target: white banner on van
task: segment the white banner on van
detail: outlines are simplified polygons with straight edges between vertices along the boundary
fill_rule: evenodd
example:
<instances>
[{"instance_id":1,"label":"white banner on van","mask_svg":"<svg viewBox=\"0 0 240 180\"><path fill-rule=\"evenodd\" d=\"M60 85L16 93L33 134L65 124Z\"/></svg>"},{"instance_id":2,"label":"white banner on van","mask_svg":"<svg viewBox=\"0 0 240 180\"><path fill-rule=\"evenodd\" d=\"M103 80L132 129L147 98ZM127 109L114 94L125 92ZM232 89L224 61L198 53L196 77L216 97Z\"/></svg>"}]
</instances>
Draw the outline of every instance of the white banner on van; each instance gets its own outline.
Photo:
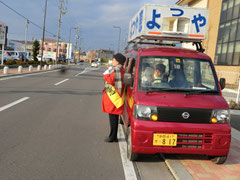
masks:
<instances>
[{"instance_id":1,"label":"white banner on van","mask_svg":"<svg viewBox=\"0 0 240 180\"><path fill-rule=\"evenodd\" d=\"M206 38L207 29L208 21L208 9L204 8L195 8L176 6L166 6L150 4L145 4L138 12L130 21L129 26L129 35L128 42L133 41L141 37L154 40L156 39L169 40L197 41L199 41Z\"/></svg>"}]
</instances>

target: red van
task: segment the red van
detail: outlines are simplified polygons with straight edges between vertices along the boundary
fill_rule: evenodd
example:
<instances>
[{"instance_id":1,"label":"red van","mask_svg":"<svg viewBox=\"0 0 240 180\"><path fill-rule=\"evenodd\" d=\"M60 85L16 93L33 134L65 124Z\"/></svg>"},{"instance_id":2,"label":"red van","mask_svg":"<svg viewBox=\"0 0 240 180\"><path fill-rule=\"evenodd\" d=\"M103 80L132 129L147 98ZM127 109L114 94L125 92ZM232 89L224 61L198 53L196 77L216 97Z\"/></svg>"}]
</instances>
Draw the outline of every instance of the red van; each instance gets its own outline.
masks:
<instances>
[{"instance_id":1,"label":"red van","mask_svg":"<svg viewBox=\"0 0 240 180\"><path fill-rule=\"evenodd\" d=\"M231 138L230 113L228 105L222 95L221 91L225 86L225 79L221 78L219 83L211 58L205 54L198 51L175 47L163 46L153 46L145 47L136 47L128 51L126 57L124 82L126 86L125 110L122 118L126 135L127 143L128 158L132 161L136 161L140 154L172 153L177 154L200 154L207 155L214 163L221 164L226 161L230 146Z\"/></svg>"}]
</instances>

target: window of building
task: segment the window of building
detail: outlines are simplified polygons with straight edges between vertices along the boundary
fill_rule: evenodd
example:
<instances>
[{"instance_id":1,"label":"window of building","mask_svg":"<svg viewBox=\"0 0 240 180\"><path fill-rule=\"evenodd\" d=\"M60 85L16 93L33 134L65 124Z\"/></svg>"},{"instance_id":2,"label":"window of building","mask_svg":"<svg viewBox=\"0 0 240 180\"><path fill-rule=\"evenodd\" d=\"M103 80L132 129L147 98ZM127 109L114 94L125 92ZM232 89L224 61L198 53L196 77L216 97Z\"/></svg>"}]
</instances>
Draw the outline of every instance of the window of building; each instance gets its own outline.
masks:
<instances>
[{"instance_id":1,"label":"window of building","mask_svg":"<svg viewBox=\"0 0 240 180\"><path fill-rule=\"evenodd\" d=\"M237 24L237 20L233 20L235 21L232 21L232 24L230 30L231 30L230 34L230 38L229 41L234 41L236 37Z\"/></svg>"},{"instance_id":2,"label":"window of building","mask_svg":"<svg viewBox=\"0 0 240 180\"><path fill-rule=\"evenodd\" d=\"M52 50L55 52L56 52L56 49Z\"/></svg>"},{"instance_id":3,"label":"window of building","mask_svg":"<svg viewBox=\"0 0 240 180\"><path fill-rule=\"evenodd\" d=\"M235 47L234 57L233 60L233 65L240 65L240 41L237 41Z\"/></svg>"},{"instance_id":4,"label":"window of building","mask_svg":"<svg viewBox=\"0 0 240 180\"><path fill-rule=\"evenodd\" d=\"M233 19L236 18L240 17L239 16L240 8L240 0L235 0L235 3L233 11Z\"/></svg>"},{"instance_id":5,"label":"window of building","mask_svg":"<svg viewBox=\"0 0 240 180\"><path fill-rule=\"evenodd\" d=\"M238 26L237 31L236 40L240 40L240 17L238 21Z\"/></svg>"},{"instance_id":6,"label":"window of building","mask_svg":"<svg viewBox=\"0 0 240 180\"><path fill-rule=\"evenodd\" d=\"M239 59L240 53L240 0L223 0L222 5L221 15L218 34L216 51L215 54L215 59L214 63L218 65L240 65Z\"/></svg>"},{"instance_id":7,"label":"window of building","mask_svg":"<svg viewBox=\"0 0 240 180\"><path fill-rule=\"evenodd\" d=\"M234 42L230 42L232 43L229 43L228 47L228 51L226 60L226 64L228 65L232 65L233 52L234 48Z\"/></svg>"},{"instance_id":8,"label":"window of building","mask_svg":"<svg viewBox=\"0 0 240 180\"><path fill-rule=\"evenodd\" d=\"M51 48L48 48L48 51L51 51Z\"/></svg>"},{"instance_id":9,"label":"window of building","mask_svg":"<svg viewBox=\"0 0 240 180\"><path fill-rule=\"evenodd\" d=\"M227 19L228 21L232 19L233 7L234 0L229 0L228 3L227 17Z\"/></svg>"}]
</instances>

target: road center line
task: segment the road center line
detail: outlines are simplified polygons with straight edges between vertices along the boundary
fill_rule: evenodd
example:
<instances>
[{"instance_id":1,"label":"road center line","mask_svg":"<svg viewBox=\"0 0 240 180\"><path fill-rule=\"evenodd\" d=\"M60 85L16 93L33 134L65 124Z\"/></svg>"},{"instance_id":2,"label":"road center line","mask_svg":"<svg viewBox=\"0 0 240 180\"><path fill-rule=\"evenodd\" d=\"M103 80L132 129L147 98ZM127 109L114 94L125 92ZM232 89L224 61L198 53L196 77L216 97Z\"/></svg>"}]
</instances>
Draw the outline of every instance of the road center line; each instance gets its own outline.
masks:
<instances>
[{"instance_id":1,"label":"road center line","mask_svg":"<svg viewBox=\"0 0 240 180\"><path fill-rule=\"evenodd\" d=\"M4 106L0 108L0 112L5 110L11 107L24 101L30 98L31 97L25 97L23 98L22 98L9 104Z\"/></svg>"},{"instance_id":2,"label":"road center line","mask_svg":"<svg viewBox=\"0 0 240 180\"><path fill-rule=\"evenodd\" d=\"M57 86L58 85L64 82L69 80L70 79L67 79L63 80L59 82L54 84L55 85Z\"/></svg>"},{"instance_id":3,"label":"road center line","mask_svg":"<svg viewBox=\"0 0 240 180\"><path fill-rule=\"evenodd\" d=\"M125 139L124 133L123 130L122 125L119 124L118 131L118 140L121 157L124 171L125 177L126 180L137 180L137 176L135 171L134 168L133 163L129 160L127 158L127 147L126 149L127 145Z\"/></svg>"}]
</instances>

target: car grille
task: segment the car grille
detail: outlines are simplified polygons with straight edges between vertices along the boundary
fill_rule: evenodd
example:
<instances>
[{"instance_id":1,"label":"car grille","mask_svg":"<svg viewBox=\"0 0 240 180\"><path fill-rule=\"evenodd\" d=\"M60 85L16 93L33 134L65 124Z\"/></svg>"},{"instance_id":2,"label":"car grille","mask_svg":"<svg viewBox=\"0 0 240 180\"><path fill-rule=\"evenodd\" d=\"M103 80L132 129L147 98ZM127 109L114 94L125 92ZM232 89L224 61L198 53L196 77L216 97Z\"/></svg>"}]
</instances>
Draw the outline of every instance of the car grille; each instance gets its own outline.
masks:
<instances>
[{"instance_id":1,"label":"car grille","mask_svg":"<svg viewBox=\"0 0 240 180\"><path fill-rule=\"evenodd\" d=\"M159 107L157 108L158 112L158 121L167 122L172 122L191 123L210 123L212 113L212 109L206 109L188 108L181 108L163 107ZM190 115L189 118L185 119L184 120L183 113L187 112Z\"/></svg>"},{"instance_id":2,"label":"car grille","mask_svg":"<svg viewBox=\"0 0 240 180\"><path fill-rule=\"evenodd\" d=\"M212 142L212 134L208 133L202 134L182 133L174 133L177 134L177 146L172 147L175 148L193 148L202 149L203 145L211 144Z\"/></svg>"}]
</instances>

